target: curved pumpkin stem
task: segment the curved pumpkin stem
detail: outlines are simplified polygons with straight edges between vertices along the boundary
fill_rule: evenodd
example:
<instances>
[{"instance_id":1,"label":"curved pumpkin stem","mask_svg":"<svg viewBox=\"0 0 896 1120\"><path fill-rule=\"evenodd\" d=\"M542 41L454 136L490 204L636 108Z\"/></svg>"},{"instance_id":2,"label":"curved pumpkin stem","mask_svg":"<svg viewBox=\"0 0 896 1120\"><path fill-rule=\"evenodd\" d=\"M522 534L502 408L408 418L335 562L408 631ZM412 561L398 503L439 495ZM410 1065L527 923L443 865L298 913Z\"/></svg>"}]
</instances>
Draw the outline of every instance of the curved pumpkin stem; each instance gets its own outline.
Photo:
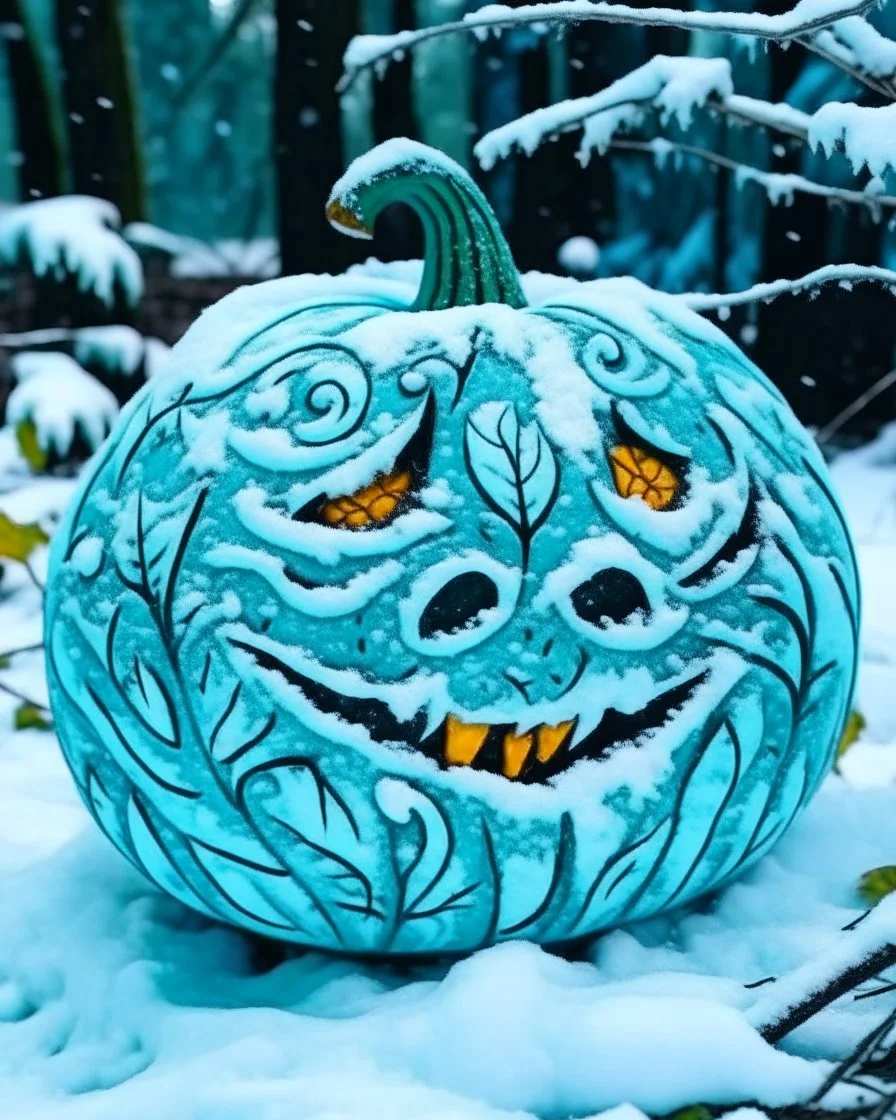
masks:
<instances>
[{"instance_id":1,"label":"curved pumpkin stem","mask_svg":"<svg viewBox=\"0 0 896 1120\"><path fill-rule=\"evenodd\" d=\"M517 308L526 306L516 267L503 233L486 198L464 169L437 150L405 138L387 141L355 161L334 187L327 205L327 217L336 228L352 236L371 238L376 217L385 206L398 202L409 204L419 216L424 229L424 272L413 310L439 310L451 307L498 303Z\"/></svg>"}]
</instances>

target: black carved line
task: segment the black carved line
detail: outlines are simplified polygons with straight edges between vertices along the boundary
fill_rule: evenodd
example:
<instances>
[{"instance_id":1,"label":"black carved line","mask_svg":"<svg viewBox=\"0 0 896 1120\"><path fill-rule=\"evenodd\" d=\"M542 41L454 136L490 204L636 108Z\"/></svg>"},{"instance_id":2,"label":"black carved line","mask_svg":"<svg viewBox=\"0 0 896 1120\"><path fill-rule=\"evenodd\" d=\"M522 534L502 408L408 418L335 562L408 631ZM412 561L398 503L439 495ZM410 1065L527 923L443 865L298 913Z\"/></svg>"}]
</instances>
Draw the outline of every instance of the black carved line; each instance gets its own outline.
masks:
<instances>
[{"instance_id":1,"label":"black carved line","mask_svg":"<svg viewBox=\"0 0 896 1120\"><path fill-rule=\"evenodd\" d=\"M314 342L298 347L287 355L280 357L253 373L254 377L260 376L272 366L303 353L309 353L316 350L336 351L344 354L354 361L364 375L367 390L365 400L357 418L347 430L327 440L316 442L306 445L318 447L327 446L345 439L357 432L362 426L367 415L372 397L372 386L369 366L348 346L334 341L327 340ZM328 384L336 387L342 393L344 404L342 415L344 417L349 401L343 385L331 378L309 386L306 396L306 407L320 416L324 413L310 405L310 394L322 385ZM275 380L276 385L296 375L297 370L288 370Z\"/></svg>"},{"instance_id":2,"label":"black carved line","mask_svg":"<svg viewBox=\"0 0 896 1120\"><path fill-rule=\"evenodd\" d=\"M789 762L788 753L794 737L792 724L783 747L782 755L768 788L762 809L741 854L725 878L729 879L736 874L739 869L755 850L758 837L772 810L773 806L777 804L778 797L787 775ZM766 728L765 709L763 704L763 737Z\"/></svg>"},{"instance_id":3,"label":"black carved line","mask_svg":"<svg viewBox=\"0 0 896 1120\"><path fill-rule=\"evenodd\" d=\"M851 534L841 507L822 477L814 468L808 459L804 457L803 462L805 468L825 495L835 516L840 524L847 550L851 560L855 586L855 614L859 615L861 604L861 585L858 579L858 561L853 545Z\"/></svg>"},{"instance_id":4,"label":"black carved line","mask_svg":"<svg viewBox=\"0 0 896 1120\"><path fill-rule=\"evenodd\" d=\"M289 878L290 872L283 867L277 868L249 859L231 851L224 849L191 835L189 839L192 843L231 862L255 871L275 877Z\"/></svg>"},{"instance_id":5,"label":"black carved line","mask_svg":"<svg viewBox=\"0 0 896 1120\"><path fill-rule=\"evenodd\" d=\"M815 632L817 628L817 608L811 584L806 575L801 564L797 560L796 556L784 540L779 537L775 537L773 542L791 566L800 584L804 598L807 622L807 628L810 638L810 645L814 648Z\"/></svg>"},{"instance_id":6,"label":"black carved line","mask_svg":"<svg viewBox=\"0 0 896 1120\"><path fill-rule=\"evenodd\" d=\"M218 736L235 708L242 688L242 682L238 682L234 688L228 703L215 725L209 739L209 751L213 753L215 744Z\"/></svg>"},{"instance_id":7,"label":"black carved line","mask_svg":"<svg viewBox=\"0 0 896 1120\"><path fill-rule=\"evenodd\" d=\"M737 461L733 445L723 427L710 416L706 415L706 421L715 432L724 448L732 465L735 466Z\"/></svg>"},{"instance_id":8,"label":"black carved line","mask_svg":"<svg viewBox=\"0 0 896 1120\"><path fill-rule=\"evenodd\" d=\"M339 854L313 841L293 825L279 817L271 814L270 819L285 830L293 838L317 853L342 867L347 874L341 877L350 879L359 883L365 895L365 903L363 907L351 907L357 912L382 919L383 913L373 907L373 888L369 879L361 869ZM347 904L335 903L345 910Z\"/></svg>"},{"instance_id":9,"label":"black carved line","mask_svg":"<svg viewBox=\"0 0 896 1120\"><path fill-rule=\"evenodd\" d=\"M584 900L572 924L572 930L581 922L590 906L593 899L603 882L612 869L623 859L636 851L651 840L667 822L667 818L662 818L649 833L635 841L628 844L606 862L586 893Z\"/></svg>"},{"instance_id":10,"label":"black carved line","mask_svg":"<svg viewBox=\"0 0 896 1120\"><path fill-rule=\"evenodd\" d=\"M510 406L507 407L498 422L497 429L499 442L490 439L483 434L468 417L467 424L485 442L503 451L512 468L519 512L519 523L495 500L481 481L472 464L468 437L464 436L463 451L467 473L484 502L496 515L509 524L520 541L523 571L527 569L532 539L551 511L559 493L560 481L560 472L558 467L553 489L545 508L534 523L530 524L523 483L521 478L519 457L521 440L521 424L517 417L516 446L516 456L500 432L500 425ZM541 442L544 438L539 429L538 447L540 452Z\"/></svg>"},{"instance_id":11,"label":"black carved line","mask_svg":"<svg viewBox=\"0 0 896 1120\"><path fill-rule=\"evenodd\" d=\"M738 525L711 557L679 581L682 587L701 587L711 580L720 564L733 562L743 551L755 545L757 537L758 515L758 494L755 486L751 484L743 515Z\"/></svg>"},{"instance_id":12,"label":"black carved line","mask_svg":"<svg viewBox=\"0 0 896 1120\"><path fill-rule=\"evenodd\" d=\"M808 765L804 759L803 768L803 779L800 793L793 809L785 822L777 822L763 837L754 840L746 851L744 858L748 858L756 851L769 842L776 832L783 832L787 830L803 805L808 785L809 771Z\"/></svg>"},{"instance_id":13,"label":"black carved line","mask_svg":"<svg viewBox=\"0 0 896 1120\"><path fill-rule=\"evenodd\" d=\"M831 660L823 665L816 671L809 676L808 687L810 689L824 676L839 665L836 660Z\"/></svg>"},{"instance_id":14,"label":"black carved line","mask_svg":"<svg viewBox=\"0 0 896 1120\"><path fill-rule=\"evenodd\" d=\"M799 691L798 686L787 672L773 660L755 652L746 650L733 641L715 637L707 637L706 639L710 644L717 645L736 651L747 661L756 666L765 670L775 676L784 686L790 699L793 715L791 719L795 720L799 707Z\"/></svg>"},{"instance_id":15,"label":"black carved line","mask_svg":"<svg viewBox=\"0 0 896 1120\"><path fill-rule=\"evenodd\" d=\"M211 666L212 658L211 652L207 650L205 657L203 668L200 678L199 685L199 689L200 693L204 694L206 689Z\"/></svg>"},{"instance_id":16,"label":"black carved line","mask_svg":"<svg viewBox=\"0 0 896 1120\"><path fill-rule=\"evenodd\" d=\"M119 487L128 468L142 444L156 425L170 413L180 408L186 400L193 387L193 383L191 382L186 385L177 399L169 405L160 410L155 416L148 418L143 430L135 440L124 457L115 484L115 490ZM79 520L83 507L83 503L81 503L76 514L75 521ZM97 471L93 478L97 478L100 472ZM84 497L86 502L87 492Z\"/></svg>"},{"instance_id":17,"label":"black carved line","mask_svg":"<svg viewBox=\"0 0 896 1120\"><path fill-rule=\"evenodd\" d=\"M501 899L501 872L495 850L494 841L487 823L484 818L481 823L484 848L492 886L492 899L488 922L480 944L483 948L493 942L498 927Z\"/></svg>"},{"instance_id":18,"label":"black carved line","mask_svg":"<svg viewBox=\"0 0 896 1120\"><path fill-rule=\"evenodd\" d=\"M321 809L322 822L327 828L326 809L326 795L330 796L343 812L356 838L360 840L360 831L354 815L346 802L330 783L321 774L315 760L307 756L294 755L268 760L253 767L244 773L237 781L234 793L237 802L245 811L245 788L248 781L256 775L278 768L300 767L306 769L315 781Z\"/></svg>"},{"instance_id":19,"label":"black carved line","mask_svg":"<svg viewBox=\"0 0 896 1120\"><path fill-rule=\"evenodd\" d=\"M530 915L511 926L500 929L501 936L511 936L536 923L547 912L553 901L560 885L567 860L573 860L575 852L575 839L572 819L569 812L563 812L560 823L560 831L552 876L546 892L541 902Z\"/></svg>"},{"instance_id":20,"label":"black carved line","mask_svg":"<svg viewBox=\"0 0 896 1120\"><path fill-rule=\"evenodd\" d=\"M451 407L452 412L459 402L476 361L479 356L478 344L482 334L482 328L476 327L472 334L470 342L470 352L462 365L456 369L457 377L457 383L454 397Z\"/></svg>"},{"instance_id":21,"label":"black carved line","mask_svg":"<svg viewBox=\"0 0 896 1120\"><path fill-rule=\"evenodd\" d=\"M446 831L446 850L438 870L429 883L402 912L402 917L408 919L415 916L416 909L442 880L453 857L455 849L455 836L449 819L436 802L431 801ZM426 846L425 842L421 844L420 854L421 858ZM407 875L407 881L410 880L411 871L417 864L413 864ZM422 816L419 821L425 833L425 826Z\"/></svg>"},{"instance_id":22,"label":"black carved line","mask_svg":"<svg viewBox=\"0 0 896 1120\"><path fill-rule=\"evenodd\" d=\"M337 301L316 303L293 309L270 322L241 342L230 354L222 364L222 368L229 366L254 342L263 335L273 330L292 319L313 311L323 310L328 311L335 309L352 307L357 309L367 307L387 311L403 307L397 302L379 302L372 296L368 302L366 298L363 303ZM368 318L376 317L379 312L375 310Z\"/></svg>"},{"instance_id":23,"label":"black carved line","mask_svg":"<svg viewBox=\"0 0 896 1120\"><path fill-rule=\"evenodd\" d=\"M167 860L170 867L183 884L188 894L194 895L215 914L224 920L228 919L226 913L219 905L203 896L189 880L179 866L153 818L149 809L143 802L136 790L132 789L131 798L139 815L151 837ZM123 824L134 853L134 861L146 877L156 883L160 882L139 857L129 823L125 814Z\"/></svg>"},{"instance_id":24,"label":"black carved line","mask_svg":"<svg viewBox=\"0 0 896 1120\"><path fill-rule=\"evenodd\" d=\"M89 682L85 682L84 687L99 710L103 715L114 734L134 762L155 782L162 788L171 793L189 799L197 799L201 797L201 792L192 789L175 785L167 781L152 770L139 754L135 752L119 728L110 710Z\"/></svg>"},{"instance_id":25,"label":"black carved line","mask_svg":"<svg viewBox=\"0 0 896 1120\"><path fill-rule=\"evenodd\" d=\"M685 769L672 811L668 818L670 825L669 832L650 870L627 901L615 921L621 920L623 915L630 913L644 895L663 865L676 837L681 820L682 806L691 781L699 765L724 723L724 717L717 715L704 729L702 736Z\"/></svg>"},{"instance_id":26,"label":"black carved line","mask_svg":"<svg viewBox=\"0 0 896 1120\"><path fill-rule=\"evenodd\" d=\"M618 885L634 870L637 864L637 858L631 860L627 866L619 873L610 885L607 890L605 897L608 900L610 896Z\"/></svg>"},{"instance_id":27,"label":"black carved line","mask_svg":"<svg viewBox=\"0 0 896 1120\"><path fill-rule=\"evenodd\" d=\"M169 574L162 606L161 620L163 633L167 634L170 638L173 634L173 603L176 584L186 551L200 516L210 488L206 486L201 489L195 501L180 539L174 556Z\"/></svg>"},{"instance_id":28,"label":"black carved line","mask_svg":"<svg viewBox=\"0 0 896 1120\"><path fill-rule=\"evenodd\" d=\"M418 911L405 911L403 918L408 921L414 921L437 916L453 910L463 909L467 906L458 906L459 902L470 895L482 885L478 881L455 892L442 902L426 910Z\"/></svg>"},{"instance_id":29,"label":"black carved line","mask_svg":"<svg viewBox=\"0 0 896 1120\"><path fill-rule=\"evenodd\" d=\"M172 700L167 688L158 673L148 665L142 667L139 659L135 654L134 659L135 677L143 699L148 705L148 700L143 681L142 674L145 669L156 683L164 701L173 730L174 739L170 739L152 726L135 705L131 703L129 696L113 672L112 676L122 696L135 716L144 727L155 737L170 748L180 750L181 744L178 716Z\"/></svg>"},{"instance_id":30,"label":"black carved line","mask_svg":"<svg viewBox=\"0 0 896 1120\"><path fill-rule=\"evenodd\" d=\"M221 760L223 764L233 764L265 739L275 727L277 720L277 716L276 712L272 712L260 730L239 747Z\"/></svg>"},{"instance_id":31,"label":"black carved line","mask_svg":"<svg viewBox=\"0 0 896 1120\"><path fill-rule=\"evenodd\" d=\"M232 908L254 922L271 928L293 932L298 928L295 922L283 923L264 918L245 907L236 900L204 865L188 842L186 849L196 867L210 884Z\"/></svg>"},{"instance_id":32,"label":"black carved line","mask_svg":"<svg viewBox=\"0 0 896 1120\"><path fill-rule=\"evenodd\" d=\"M731 781L718 807L698 852L685 875L674 892L668 898L667 905L672 903L686 887L710 847L721 819L737 787L740 778L742 753L740 740L732 721L726 715L724 725L730 738L734 755L734 764Z\"/></svg>"},{"instance_id":33,"label":"black carved line","mask_svg":"<svg viewBox=\"0 0 896 1120\"><path fill-rule=\"evenodd\" d=\"M811 654L809 634L803 620L789 604L770 595L751 593L750 597L757 603L766 607L779 615L789 623L794 632L800 650L800 682L798 688L799 701L801 705L808 683Z\"/></svg>"}]
</instances>

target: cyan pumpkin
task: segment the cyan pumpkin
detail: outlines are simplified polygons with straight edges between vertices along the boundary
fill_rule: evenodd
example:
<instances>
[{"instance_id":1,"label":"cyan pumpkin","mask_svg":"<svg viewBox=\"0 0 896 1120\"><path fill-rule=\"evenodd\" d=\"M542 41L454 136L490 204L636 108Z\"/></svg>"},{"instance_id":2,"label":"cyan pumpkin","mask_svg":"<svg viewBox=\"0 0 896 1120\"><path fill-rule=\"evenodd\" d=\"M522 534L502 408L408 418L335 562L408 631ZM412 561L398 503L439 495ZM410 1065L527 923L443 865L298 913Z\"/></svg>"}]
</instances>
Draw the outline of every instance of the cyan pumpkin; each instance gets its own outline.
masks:
<instances>
[{"instance_id":1,"label":"cyan pumpkin","mask_svg":"<svg viewBox=\"0 0 896 1120\"><path fill-rule=\"evenodd\" d=\"M465 951L513 936L558 943L673 907L732 879L777 842L829 770L855 685L858 577L846 525L819 453L774 386L717 330L674 300L626 280L555 286L553 297L529 306L507 246L486 201L467 174L434 150L395 140L356 162L334 190L328 212L335 225L367 237L382 206L407 201L423 221L426 257L420 287L368 274L280 279L238 291L204 314L175 350L169 370L137 395L86 475L53 543L46 619L49 683L60 739L80 792L104 832L147 876L191 908L268 935L333 950L394 954Z\"/></svg>"}]
</instances>

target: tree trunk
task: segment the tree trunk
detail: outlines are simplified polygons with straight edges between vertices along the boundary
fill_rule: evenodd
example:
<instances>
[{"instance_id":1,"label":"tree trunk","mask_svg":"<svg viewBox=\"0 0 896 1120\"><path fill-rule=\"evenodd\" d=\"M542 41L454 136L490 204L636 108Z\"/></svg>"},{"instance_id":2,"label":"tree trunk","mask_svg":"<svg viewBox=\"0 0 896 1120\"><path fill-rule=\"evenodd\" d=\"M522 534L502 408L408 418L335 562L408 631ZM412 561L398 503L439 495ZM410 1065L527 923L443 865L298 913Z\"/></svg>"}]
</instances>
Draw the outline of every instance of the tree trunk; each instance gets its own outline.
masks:
<instances>
[{"instance_id":1,"label":"tree trunk","mask_svg":"<svg viewBox=\"0 0 896 1120\"><path fill-rule=\"evenodd\" d=\"M332 229L325 219L324 208L332 186L344 170L339 101L334 89L342 71L342 56L349 41L359 28L358 0L275 0L278 34L274 97L275 152L278 193L278 215L282 273L337 272L368 255L363 246Z\"/></svg>"},{"instance_id":2,"label":"tree trunk","mask_svg":"<svg viewBox=\"0 0 896 1120\"><path fill-rule=\"evenodd\" d=\"M57 33L66 106L74 192L109 199L118 207L125 222L143 220L147 217L146 194L135 97L122 0L57 0L56 11Z\"/></svg>"},{"instance_id":3,"label":"tree trunk","mask_svg":"<svg viewBox=\"0 0 896 1120\"><path fill-rule=\"evenodd\" d=\"M7 55L13 101L13 116L20 160L18 171L21 199L25 201L59 195L65 190L67 174L64 139L59 109L26 7L22 0L0 0L0 24Z\"/></svg>"}]
</instances>

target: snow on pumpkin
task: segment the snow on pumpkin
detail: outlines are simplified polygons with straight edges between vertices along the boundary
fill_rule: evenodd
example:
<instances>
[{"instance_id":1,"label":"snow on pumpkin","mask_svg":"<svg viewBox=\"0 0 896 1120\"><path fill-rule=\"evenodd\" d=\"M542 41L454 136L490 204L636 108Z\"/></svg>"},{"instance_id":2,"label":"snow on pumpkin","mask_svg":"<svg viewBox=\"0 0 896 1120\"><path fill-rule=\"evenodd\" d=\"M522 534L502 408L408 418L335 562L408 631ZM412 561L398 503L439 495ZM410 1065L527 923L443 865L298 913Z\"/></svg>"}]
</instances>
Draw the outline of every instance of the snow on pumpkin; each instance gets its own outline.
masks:
<instances>
[{"instance_id":1,"label":"snow on pumpkin","mask_svg":"<svg viewBox=\"0 0 896 1120\"><path fill-rule=\"evenodd\" d=\"M119 419L114 435L91 465L53 544L46 624L50 691L61 742L83 797L106 834L155 882L197 911L301 944L385 954L465 950L518 936L552 944L649 915L713 888L753 863L780 837L829 771L850 704L855 674L858 586L851 544L820 457L777 391L718 330L632 281L570 285L531 307L496 219L469 176L444 156L411 141L391 141L356 162L332 192L330 219L356 236L369 236L382 207L403 200L423 217L427 251L420 285L359 275L278 280L234 293L201 318Z\"/></svg>"}]
</instances>

